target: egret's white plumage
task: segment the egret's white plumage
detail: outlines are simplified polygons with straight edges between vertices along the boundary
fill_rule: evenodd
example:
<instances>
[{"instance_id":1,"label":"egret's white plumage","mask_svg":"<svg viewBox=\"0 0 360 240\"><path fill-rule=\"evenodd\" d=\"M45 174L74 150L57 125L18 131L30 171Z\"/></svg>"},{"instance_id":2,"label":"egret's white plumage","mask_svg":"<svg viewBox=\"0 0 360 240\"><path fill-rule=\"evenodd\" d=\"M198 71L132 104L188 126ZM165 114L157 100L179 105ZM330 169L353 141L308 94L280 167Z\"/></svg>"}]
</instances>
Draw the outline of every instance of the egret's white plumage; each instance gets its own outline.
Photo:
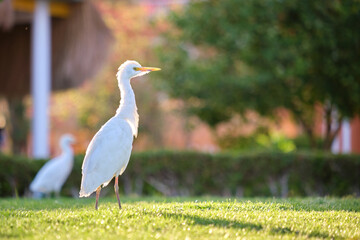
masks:
<instances>
[{"instance_id":1,"label":"egret's white plumage","mask_svg":"<svg viewBox=\"0 0 360 240\"><path fill-rule=\"evenodd\" d=\"M139 118L134 93L130 83L131 78L143 75L152 71L156 71L161 69L155 68L143 67L135 61L126 61L119 67L117 75L118 85L120 90L121 98L120 105L115 114L111 119L107 121L95 135L88 146L82 167L82 177L80 193L80 197L86 197L95 191L97 192L96 201L96 209L101 186L106 186L115 176L115 189L118 199L119 207L121 207L117 189L118 176L122 174L126 168L131 154L133 138L137 136Z\"/></svg>"},{"instance_id":2,"label":"egret's white plumage","mask_svg":"<svg viewBox=\"0 0 360 240\"><path fill-rule=\"evenodd\" d=\"M35 193L39 193L48 194L52 192L59 194L60 190L71 172L73 165L73 160L74 156L73 151L71 144L74 143L74 139L72 135L68 134L64 134L61 138L59 143L62 150L62 154L48 161L39 171L30 185L30 190Z\"/></svg>"}]
</instances>

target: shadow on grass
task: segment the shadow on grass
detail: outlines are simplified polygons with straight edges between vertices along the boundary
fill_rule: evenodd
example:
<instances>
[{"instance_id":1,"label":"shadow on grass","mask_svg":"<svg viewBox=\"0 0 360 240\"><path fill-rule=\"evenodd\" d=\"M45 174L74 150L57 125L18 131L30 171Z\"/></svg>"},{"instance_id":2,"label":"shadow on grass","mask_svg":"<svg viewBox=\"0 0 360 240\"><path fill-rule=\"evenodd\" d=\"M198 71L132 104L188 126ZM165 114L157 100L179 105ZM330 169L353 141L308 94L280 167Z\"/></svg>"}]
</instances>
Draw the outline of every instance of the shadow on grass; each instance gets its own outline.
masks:
<instances>
[{"instance_id":1,"label":"shadow on grass","mask_svg":"<svg viewBox=\"0 0 360 240\"><path fill-rule=\"evenodd\" d=\"M259 224L250 223L246 222L241 222L237 221L218 218L211 218L213 219L197 216L195 216L187 214L186 214L164 213L164 217L168 218L168 217L177 219L187 219L193 222L194 224L208 226L206 225L211 225L217 227L224 227L242 229L256 230L257 231L262 229L263 227Z\"/></svg>"},{"instance_id":2,"label":"shadow on grass","mask_svg":"<svg viewBox=\"0 0 360 240\"><path fill-rule=\"evenodd\" d=\"M306 236L308 238L314 238L312 237L319 238L329 238L329 235L324 233L322 233L318 231L314 231L308 234L309 233L302 233L299 231L293 231L289 228L287 227L280 228L282 227L277 227L279 228L271 228L270 233L273 235L280 235L289 234L293 234L297 236L302 235L302 236Z\"/></svg>"},{"instance_id":3,"label":"shadow on grass","mask_svg":"<svg viewBox=\"0 0 360 240\"><path fill-rule=\"evenodd\" d=\"M191 215L187 214L163 213L163 217L167 218L184 219L190 220L193 224L205 226L209 226L228 228L241 229L245 229L253 231L260 231L265 228L261 224L257 224L248 222L242 222L234 220L230 220L219 218L209 218ZM279 227L277 228L271 228L270 234L275 235L279 235L279 236L287 234L298 236L301 235L309 238L313 237L324 238L328 238L330 235L323 233L319 232L315 232L307 233L299 231L293 231L287 227Z\"/></svg>"},{"instance_id":4,"label":"shadow on grass","mask_svg":"<svg viewBox=\"0 0 360 240\"><path fill-rule=\"evenodd\" d=\"M17 239L21 237L21 235L16 233L0 233L0 239Z\"/></svg>"}]
</instances>

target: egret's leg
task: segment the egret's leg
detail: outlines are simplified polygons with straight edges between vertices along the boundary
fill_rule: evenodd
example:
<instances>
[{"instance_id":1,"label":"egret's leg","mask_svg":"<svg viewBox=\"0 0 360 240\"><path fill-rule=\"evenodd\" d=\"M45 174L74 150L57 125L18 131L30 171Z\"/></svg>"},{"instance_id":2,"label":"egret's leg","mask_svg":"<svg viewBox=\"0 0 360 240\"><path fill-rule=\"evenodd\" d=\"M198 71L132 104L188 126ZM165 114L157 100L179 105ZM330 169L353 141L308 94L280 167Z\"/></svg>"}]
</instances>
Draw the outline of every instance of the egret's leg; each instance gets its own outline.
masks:
<instances>
[{"instance_id":1,"label":"egret's leg","mask_svg":"<svg viewBox=\"0 0 360 240\"><path fill-rule=\"evenodd\" d=\"M95 209L98 210L98 203L101 187L100 185L96 190L96 200Z\"/></svg>"},{"instance_id":2,"label":"egret's leg","mask_svg":"<svg viewBox=\"0 0 360 240\"><path fill-rule=\"evenodd\" d=\"M119 207L121 210L121 204L119 196L118 185L118 176L116 176L115 179L115 183L114 187L118 202Z\"/></svg>"}]
</instances>

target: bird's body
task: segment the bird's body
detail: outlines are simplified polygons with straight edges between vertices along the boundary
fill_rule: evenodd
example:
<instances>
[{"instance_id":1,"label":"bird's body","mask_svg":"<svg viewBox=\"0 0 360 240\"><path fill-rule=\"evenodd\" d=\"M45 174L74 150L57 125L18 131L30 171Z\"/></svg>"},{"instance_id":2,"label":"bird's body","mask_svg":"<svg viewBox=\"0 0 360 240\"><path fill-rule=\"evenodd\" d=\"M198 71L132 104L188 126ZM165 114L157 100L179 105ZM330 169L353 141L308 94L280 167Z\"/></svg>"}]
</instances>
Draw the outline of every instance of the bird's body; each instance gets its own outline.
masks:
<instances>
[{"instance_id":1,"label":"bird's body","mask_svg":"<svg viewBox=\"0 0 360 240\"><path fill-rule=\"evenodd\" d=\"M151 71L161 70L160 69L143 67L135 61L127 61L120 66L117 76L118 84L120 89L121 97L120 105L114 116L104 124L101 128L95 135L88 146L82 167L82 177L80 193L80 197L87 197L96 190L96 210L101 186L106 186L115 176L115 189L118 199L120 209L121 207L117 188L118 176L122 174L125 170L129 161L132 148L133 138L137 136L139 118L134 93L129 80L134 77L143 75Z\"/></svg>"},{"instance_id":2,"label":"bird's body","mask_svg":"<svg viewBox=\"0 0 360 240\"><path fill-rule=\"evenodd\" d=\"M133 139L132 131L129 123L122 119L118 116L114 116L99 130L90 143L86 153L82 168L83 175L80 194L80 197L87 197L97 189L101 185L106 186L112 179L115 176L121 175L124 171L128 163L131 154Z\"/></svg>"},{"instance_id":3,"label":"bird's body","mask_svg":"<svg viewBox=\"0 0 360 240\"><path fill-rule=\"evenodd\" d=\"M54 191L58 195L63 185L71 172L73 165L73 160L74 156L73 151L70 145L74 140L72 136L67 134L62 137L60 141L60 145L62 149L61 155L54 158L47 162L39 171L30 185L30 190L35 193L49 194Z\"/></svg>"}]
</instances>

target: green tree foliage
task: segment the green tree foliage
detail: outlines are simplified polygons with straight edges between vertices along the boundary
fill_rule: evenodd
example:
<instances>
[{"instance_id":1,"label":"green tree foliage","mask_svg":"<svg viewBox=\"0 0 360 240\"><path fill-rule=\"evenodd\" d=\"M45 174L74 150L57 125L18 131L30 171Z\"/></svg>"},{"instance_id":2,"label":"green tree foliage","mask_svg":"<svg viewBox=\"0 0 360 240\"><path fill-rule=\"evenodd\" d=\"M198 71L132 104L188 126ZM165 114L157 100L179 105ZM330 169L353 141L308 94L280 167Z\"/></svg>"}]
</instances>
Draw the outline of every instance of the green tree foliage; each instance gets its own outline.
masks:
<instances>
[{"instance_id":1,"label":"green tree foliage","mask_svg":"<svg viewBox=\"0 0 360 240\"><path fill-rule=\"evenodd\" d=\"M314 129L315 105L321 106L325 111L326 128L324 148L329 148L338 130L330 127L335 122L339 123L345 117L351 117L360 112L360 69L358 65L360 61L360 1L352 0L338 1L284 0L210 1L192 2L182 10L170 14L170 22L175 26L175 30L171 29L165 35L164 42L159 49L159 57L165 66L160 84L171 96L185 100L190 111L212 126L229 119L236 114L244 116L247 110L253 110L264 116L274 116L275 110L281 107L289 110L292 115L303 127L310 140L315 143Z\"/></svg>"}]
</instances>

